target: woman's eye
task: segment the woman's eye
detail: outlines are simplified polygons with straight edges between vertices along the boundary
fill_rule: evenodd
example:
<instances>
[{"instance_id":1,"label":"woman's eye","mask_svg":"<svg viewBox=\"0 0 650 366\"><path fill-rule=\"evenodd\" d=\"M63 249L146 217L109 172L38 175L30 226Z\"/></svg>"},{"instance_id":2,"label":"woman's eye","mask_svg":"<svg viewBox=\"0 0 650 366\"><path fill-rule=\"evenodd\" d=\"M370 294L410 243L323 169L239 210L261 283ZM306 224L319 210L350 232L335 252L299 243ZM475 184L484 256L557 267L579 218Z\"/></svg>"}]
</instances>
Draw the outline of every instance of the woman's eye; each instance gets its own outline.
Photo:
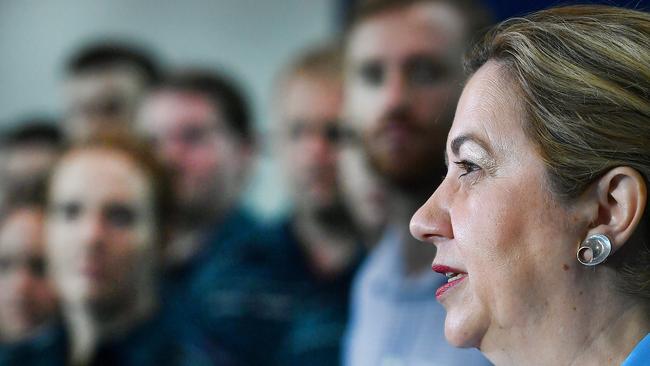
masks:
<instances>
[{"instance_id":1,"label":"woman's eye","mask_svg":"<svg viewBox=\"0 0 650 366\"><path fill-rule=\"evenodd\" d=\"M463 161L458 161L454 162L463 172L459 177L459 178L467 175L473 172L481 170L479 166L471 162L466 160L461 160Z\"/></svg>"},{"instance_id":2,"label":"woman's eye","mask_svg":"<svg viewBox=\"0 0 650 366\"><path fill-rule=\"evenodd\" d=\"M137 215L136 209L125 204L117 203L106 206L104 214L107 220L113 225L117 227L123 228L127 228L132 226L136 223Z\"/></svg>"}]
</instances>

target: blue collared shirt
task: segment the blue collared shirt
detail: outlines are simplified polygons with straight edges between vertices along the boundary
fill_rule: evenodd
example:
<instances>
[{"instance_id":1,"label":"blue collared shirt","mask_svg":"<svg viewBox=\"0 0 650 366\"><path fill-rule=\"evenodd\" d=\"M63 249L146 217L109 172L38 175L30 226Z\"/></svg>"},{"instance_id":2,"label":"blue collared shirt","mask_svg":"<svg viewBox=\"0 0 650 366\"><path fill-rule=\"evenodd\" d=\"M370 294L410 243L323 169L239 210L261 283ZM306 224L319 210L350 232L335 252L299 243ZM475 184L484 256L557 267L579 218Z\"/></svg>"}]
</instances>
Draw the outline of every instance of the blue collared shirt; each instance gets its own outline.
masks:
<instances>
[{"instance_id":1,"label":"blue collared shirt","mask_svg":"<svg viewBox=\"0 0 650 366\"><path fill-rule=\"evenodd\" d=\"M358 273L353 286L351 319L347 334L343 359L345 366L464 366L469 365L476 366L491 365L478 350L454 348L446 340L444 334L445 311L435 298L435 290L447 280L443 277L427 271L414 278L406 276L403 267L400 234L397 229L389 230L368 258Z\"/></svg>"},{"instance_id":2,"label":"blue collared shirt","mask_svg":"<svg viewBox=\"0 0 650 366\"><path fill-rule=\"evenodd\" d=\"M623 363L622 366L641 366L650 365L650 333L638 343L631 353Z\"/></svg>"}]
</instances>

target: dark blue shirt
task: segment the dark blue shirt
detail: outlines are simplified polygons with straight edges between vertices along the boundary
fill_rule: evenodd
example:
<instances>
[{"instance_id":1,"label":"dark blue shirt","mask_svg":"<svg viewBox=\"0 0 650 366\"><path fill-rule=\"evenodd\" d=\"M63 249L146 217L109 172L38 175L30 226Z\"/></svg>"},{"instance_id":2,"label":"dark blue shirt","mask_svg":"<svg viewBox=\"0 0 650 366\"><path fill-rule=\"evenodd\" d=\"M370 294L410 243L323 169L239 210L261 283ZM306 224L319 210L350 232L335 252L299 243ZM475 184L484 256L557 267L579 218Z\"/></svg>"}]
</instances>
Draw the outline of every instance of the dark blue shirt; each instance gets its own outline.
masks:
<instances>
[{"instance_id":1,"label":"dark blue shirt","mask_svg":"<svg viewBox=\"0 0 650 366\"><path fill-rule=\"evenodd\" d=\"M361 249L354 265L336 278L328 281L323 280L314 275L288 220L261 229L237 242L231 242L211 265L192 292L192 299L199 305L196 316L208 336L214 339L244 365L335 365L339 363L341 338L347 321L349 289L352 276L361 258Z\"/></svg>"},{"instance_id":2,"label":"dark blue shirt","mask_svg":"<svg viewBox=\"0 0 650 366\"><path fill-rule=\"evenodd\" d=\"M115 365L126 366L152 366L167 365L171 366L210 365L232 365L226 354L212 348L195 332L188 327L161 316L155 316L121 336L106 340L97 347L89 366ZM67 330L60 324L48 332L46 337L27 349L22 345L17 345L14 349L9 351L10 358L1 359L0 365L43 366L62 366L68 364L70 346Z\"/></svg>"},{"instance_id":3,"label":"dark blue shirt","mask_svg":"<svg viewBox=\"0 0 650 366\"><path fill-rule=\"evenodd\" d=\"M51 353L61 348L60 340L58 336L59 329L57 321L56 325L52 324L41 330L34 337L15 343L5 344L0 344L0 365L5 366L20 366L25 365L29 366L33 365L42 366L55 366L62 365L65 358L61 360L56 357L51 357Z\"/></svg>"},{"instance_id":4,"label":"dark blue shirt","mask_svg":"<svg viewBox=\"0 0 650 366\"><path fill-rule=\"evenodd\" d=\"M171 311L174 316L185 316L191 312L192 303L187 302L189 292L199 276L204 271L206 266L215 261L217 257L222 255L223 248L227 243L247 234L259 225L250 212L242 208L236 208L219 223L206 232L202 239L203 243L199 251L187 262L175 268L171 268L164 273L161 289L163 301L166 311Z\"/></svg>"}]
</instances>

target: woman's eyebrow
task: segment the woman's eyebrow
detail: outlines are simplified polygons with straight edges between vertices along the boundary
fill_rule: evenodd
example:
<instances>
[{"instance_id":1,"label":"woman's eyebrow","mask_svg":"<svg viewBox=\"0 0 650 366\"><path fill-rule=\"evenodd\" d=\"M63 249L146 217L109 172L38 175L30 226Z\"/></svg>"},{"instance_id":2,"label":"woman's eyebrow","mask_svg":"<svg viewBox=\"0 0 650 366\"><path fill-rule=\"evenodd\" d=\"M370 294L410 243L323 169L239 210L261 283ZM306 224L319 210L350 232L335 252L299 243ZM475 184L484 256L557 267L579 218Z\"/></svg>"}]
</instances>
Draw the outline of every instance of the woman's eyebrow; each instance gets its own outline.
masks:
<instances>
[{"instance_id":1,"label":"woman's eyebrow","mask_svg":"<svg viewBox=\"0 0 650 366\"><path fill-rule=\"evenodd\" d=\"M492 152L488 145L481 139L473 134L469 133L467 134L463 134L454 138L450 144L452 153L457 156L461 147L464 143L468 142L472 142L476 144L491 155L492 155Z\"/></svg>"}]
</instances>

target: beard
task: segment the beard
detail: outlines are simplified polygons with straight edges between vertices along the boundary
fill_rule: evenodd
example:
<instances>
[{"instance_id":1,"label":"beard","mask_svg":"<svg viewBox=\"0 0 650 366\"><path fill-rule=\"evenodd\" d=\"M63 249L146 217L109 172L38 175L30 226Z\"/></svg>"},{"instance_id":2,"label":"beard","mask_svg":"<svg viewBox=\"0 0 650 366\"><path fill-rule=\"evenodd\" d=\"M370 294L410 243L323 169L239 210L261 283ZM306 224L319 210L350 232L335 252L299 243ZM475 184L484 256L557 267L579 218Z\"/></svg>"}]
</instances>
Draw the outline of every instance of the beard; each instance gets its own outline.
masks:
<instances>
[{"instance_id":1,"label":"beard","mask_svg":"<svg viewBox=\"0 0 650 366\"><path fill-rule=\"evenodd\" d=\"M210 182L202 186L194 187L190 188L177 185L175 193L175 202L174 206L175 212L173 216L174 223L184 228L189 228L212 224L220 220L230 207L226 205L234 199L226 196L226 192L220 192L218 188L219 182Z\"/></svg>"},{"instance_id":2,"label":"beard","mask_svg":"<svg viewBox=\"0 0 650 366\"><path fill-rule=\"evenodd\" d=\"M389 154L379 151L374 151L369 147L369 161L371 165L385 180L390 187L403 192L410 192L435 189L440 182L445 169L444 164L439 161L443 155L440 150L430 149L422 149L406 154Z\"/></svg>"},{"instance_id":3,"label":"beard","mask_svg":"<svg viewBox=\"0 0 650 366\"><path fill-rule=\"evenodd\" d=\"M394 189L406 193L413 193L435 189L440 182L445 171L444 158L445 143L451 118L448 113L439 118L426 121L418 121L405 107L392 111L379 121L378 127L364 136L363 143L370 166Z\"/></svg>"}]
</instances>

